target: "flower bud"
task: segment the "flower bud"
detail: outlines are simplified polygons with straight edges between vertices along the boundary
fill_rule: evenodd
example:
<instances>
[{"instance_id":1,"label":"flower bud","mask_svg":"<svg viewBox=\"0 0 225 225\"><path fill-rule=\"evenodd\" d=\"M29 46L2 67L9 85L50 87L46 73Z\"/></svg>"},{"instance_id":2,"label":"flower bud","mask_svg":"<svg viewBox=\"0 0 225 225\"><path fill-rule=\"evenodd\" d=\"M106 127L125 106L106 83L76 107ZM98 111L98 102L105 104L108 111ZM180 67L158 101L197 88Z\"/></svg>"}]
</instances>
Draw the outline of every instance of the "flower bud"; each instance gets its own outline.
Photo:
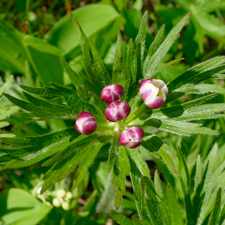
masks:
<instances>
[{"instance_id":1,"label":"flower bud","mask_svg":"<svg viewBox=\"0 0 225 225\"><path fill-rule=\"evenodd\" d=\"M66 194L66 198L71 199L73 198L73 194L71 192L67 192Z\"/></svg>"},{"instance_id":2,"label":"flower bud","mask_svg":"<svg viewBox=\"0 0 225 225\"><path fill-rule=\"evenodd\" d=\"M123 87L121 85L115 84L112 84L108 85L103 89L101 93L101 97L102 101L106 102L107 103L111 103L120 99L123 95Z\"/></svg>"},{"instance_id":3,"label":"flower bud","mask_svg":"<svg viewBox=\"0 0 225 225\"><path fill-rule=\"evenodd\" d=\"M147 106L152 109L157 109L159 108L165 103L168 92L168 89L166 85L162 80L156 79L147 79L142 82L140 87L139 90L141 94L142 98Z\"/></svg>"},{"instance_id":4,"label":"flower bud","mask_svg":"<svg viewBox=\"0 0 225 225\"><path fill-rule=\"evenodd\" d=\"M75 127L77 131L83 134L88 135L93 134L91 133L95 132L96 128L97 128L97 124L94 117L91 113L86 112L82 112L78 115L75 125Z\"/></svg>"},{"instance_id":5,"label":"flower bud","mask_svg":"<svg viewBox=\"0 0 225 225\"><path fill-rule=\"evenodd\" d=\"M126 146L130 148L134 148L138 147L141 143L144 136L144 132L141 128L137 126L133 126L121 132L120 136L119 137L119 141L121 145Z\"/></svg>"},{"instance_id":6,"label":"flower bud","mask_svg":"<svg viewBox=\"0 0 225 225\"><path fill-rule=\"evenodd\" d=\"M62 204L62 208L66 211L68 211L70 208L70 204L67 202L63 202Z\"/></svg>"},{"instance_id":7,"label":"flower bud","mask_svg":"<svg viewBox=\"0 0 225 225\"><path fill-rule=\"evenodd\" d=\"M129 104L125 102L112 102L112 103L108 105L105 111L105 113L106 119L112 122L117 122L117 121L125 119L130 114L131 108Z\"/></svg>"},{"instance_id":8,"label":"flower bud","mask_svg":"<svg viewBox=\"0 0 225 225\"><path fill-rule=\"evenodd\" d=\"M60 189L56 191L56 194L58 198L62 198L66 196L66 191L64 189Z\"/></svg>"},{"instance_id":9,"label":"flower bud","mask_svg":"<svg viewBox=\"0 0 225 225\"><path fill-rule=\"evenodd\" d=\"M54 198L52 203L53 205L53 206L57 207L57 208L61 206L61 202L58 198Z\"/></svg>"}]
</instances>

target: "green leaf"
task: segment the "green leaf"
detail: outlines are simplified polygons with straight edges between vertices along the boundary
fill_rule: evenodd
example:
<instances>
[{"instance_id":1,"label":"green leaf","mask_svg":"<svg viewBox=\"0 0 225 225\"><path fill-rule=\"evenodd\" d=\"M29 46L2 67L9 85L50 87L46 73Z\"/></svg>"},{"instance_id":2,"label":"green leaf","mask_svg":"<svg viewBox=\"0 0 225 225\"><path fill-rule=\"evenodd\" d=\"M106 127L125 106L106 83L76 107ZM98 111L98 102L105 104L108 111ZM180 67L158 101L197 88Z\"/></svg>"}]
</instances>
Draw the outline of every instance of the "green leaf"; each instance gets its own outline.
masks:
<instances>
[{"instance_id":1,"label":"green leaf","mask_svg":"<svg viewBox=\"0 0 225 225\"><path fill-rule=\"evenodd\" d=\"M190 190L188 189L187 188L181 176L180 175L180 179L179 180L181 185L183 197L184 199L186 210L187 223L190 224L192 223L193 213L194 212L196 211L193 210L193 206L195 207L192 203L190 194Z\"/></svg>"},{"instance_id":2,"label":"green leaf","mask_svg":"<svg viewBox=\"0 0 225 225\"><path fill-rule=\"evenodd\" d=\"M8 88L9 89L14 78L13 74L12 77L11 75L0 89L0 98L3 96L1 94L5 92L7 92Z\"/></svg>"},{"instance_id":3,"label":"green leaf","mask_svg":"<svg viewBox=\"0 0 225 225\"><path fill-rule=\"evenodd\" d=\"M143 159L141 155L138 150L139 149L132 149L126 148L127 154L129 159L130 165L131 170L130 173L132 184L134 190L135 196L135 201L137 208L138 213L140 218L144 217L143 216L143 214L146 210L145 204L144 201L144 196L141 189L140 184L141 177L144 176L150 177L148 167L146 163Z\"/></svg>"},{"instance_id":4,"label":"green leaf","mask_svg":"<svg viewBox=\"0 0 225 225\"><path fill-rule=\"evenodd\" d=\"M19 110L19 107L15 106L11 106L13 107L5 107L1 109L0 114L0 120L2 120L13 114Z\"/></svg>"},{"instance_id":5,"label":"green leaf","mask_svg":"<svg viewBox=\"0 0 225 225\"><path fill-rule=\"evenodd\" d=\"M115 212L117 211L112 210L111 212L112 216L119 224L124 225L134 225L133 222L132 222L127 218L122 215L122 214Z\"/></svg>"},{"instance_id":6,"label":"green leaf","mask_svg":"<svg viewBox=\"0 0 225 225\"><path fill-rule=\"evenodd\" d=\"M221 188L219 188L217 192L216 198L214 204L210 217L208 224L209 225L213 225L218 223L220 213L221 207L221 199L222 201L221 196L222 198L221 193Z\"/></svg>"},{"instance_id":7,"label":"green leaf","mask_svg":"<svg viewBox=\"0 0 225 225\"><path fill-rule=\"evenodd\" d=\"M5 166L5 167L12 168L17 168L26 166L31 165L47 157L52 155L66 147L70 144L70 139L76 137L81 134L79 134L76 130L75 132L75 128L68 128L68 129L61 131L37 137L15 138L1 138L1 141L12 145L19 145L19 147L15 147L14 149L1 149L1 151L16 156L18 159L12 162L9 161Z\"/></svg>"},{"instance_id":8,"label":"green leaf","mask_svg":"<svg viewBox=\"0 0 225 225\"><path fill-rule=\"evenodd\" d=\"M45 37L50 44L55 46L59 48L67 57L72 58L80 54L79 47L79 40L73 25L72 17L75 17L83 29L85 33L88 37L93 35L99 32L118 18L120 18L120 16L116 10L112 6L104 4L92 4L84 7L81 7L73 11L72 11L71 15L66 15L56 23L50 31L50 32L45 35Z\"/></svg>"},{"instance_id":9,"label":"green leaf","mask_svg":"<svg viewBox=\"0 0 225 225\"><path fill-rule=\"evenodd\" d=\"M118 137L116 134L113 139L113 142L109 150L108 163L107 162L108 170L108 174L111 171L114 166L115 163L116 155L119 151L119 150L121 147L122 146L118 145Z\"/></svg>"},{"instance_id":10,"label":"green leaf","mask_svg":"<svg viewBox=\"0 0 225 225\"><path fill-rule=\"evenodd\" d=\"M110 79L108 74L104 66L98 53L92 41L89 41L76 19L74 17L74 23L79 39L84 63L84 67L88 76L92 83L98 87L100 87L98 89L102 90L106 85L110 83ZM93 60L91 56L90 51L92 52L93 58Z\"/></svg>"},{"instance_id":11,"label":"green leaf","mask_svg":"<svg viewBox=\"0 0 225 225\"><path fill-rule=\"evenodd\" d=\"M173 162L172 159L173 158L175 158L171 153L169 150L169 147L164 143L163 143L161 139L154 135L150 136L148 136L143 138L142 145L146 150L152 152L156 152L158 156L159 156L163 163L165 163L168 168L172 174L176 175L177 177L177 172Z\"/></svg>"},{"instance_id":12,"label":"green leaf","mask_svg":"<svg viewBox=\"0 0 225 225\"><path fill-rule=\"evenodd\" d=\"M106 105L101 99L100 97L99 88L98 88L93 84L82 74L78 74L74 71L71 68L63 59L61 59L61 63L63 67L69 76L74 86L76 87L78 95L82 101L89 103L96 106L100 111L103 115L104 110L105 112ZM85 96L84 94L85 92Z\"/></svg>"},{"instance_id":13,"label":"green leaf","mask_svg":"<svg viewBox=\"0 0 225 225\"><path fill-rule=\"evenodd\" d=\"M89 44L90 48L93 58L93 62L92 66L94 66L98 74L98 79L102 84L103 88L107 85L111 83L110 76L107 70L106 69L104 64L95 46L94 45L93 40L89 38Z\"/></svg>"},{"instance_id":14,"label":"green leaf","mask_svg":"<svg viewBox=\"0 0 225 225\"><path fill-rule=\"evenodd\" d=\"M90 167L99 151L103 145L103 143L102 143L97 140L96 140L92 142L92 147L88 149L88 150L79 167L78 172L78 176L77 176L72 188L73 189L75 189L80 183L84 178L87 172L89 167Z\"/></svg>"},{"instance_id":15,"label":"green leaf","mask_svg":"<svg viewBox=\"0 0 225 225\"><path fill-rule=\"evenodd\" d=\"M162 42L164 37L165 29L165 25L162 25L162 26L159 30L154 40L149 48L148 53L144 61L143 70L145 75L147 72L149 71L147 71L150 66L149 63L150 65L150 60L153 55L156 51Z\"/></svg>"},{"instance_id":16,"label":"green leaf","mask_svg":"<svg viewBox=\"0 0 225 225\"><path fill-rule=\"evenodd\" d=\"M149 60L148 64L147 62L146 62L148 65L144 74L144 78L146 79L151 77L157 69L157 68L159 64L165 56L176 39L180 31L187 21L189 17L189 14L187 14L170 32L168 35L156 51Z\"/></svg>"},{"instance_id":17,"label":"green leaf","mask_svg":"<svg viewBox=\"0 0 225 225\"><path fill-rule=\"evenodd\" d=\"M170 213L171 221L171 225L183 224L183 221L181 211L178 203L172 188L169 183L166 190L167 190L167 196L169 209Z\"/></svg>"},{"instance_id":18,"label":"green leaf","mask_svg":"<svg viewBox=\"0 0 225 225\"><path fill-rule=\"evenodd\" d=\"M120 206L122 198L122 191L114 187L114 195L115 209L118 210Z\"/></svg>"},{"instance_id":19,"label":"green leaf","mask_svg":"<svg viewBox=\"0 0 225 225\"><path fill-rule=\"evenodd\" d=\"M179 88L175 91L169 94L167 99L167 103L168 102L172 101L184 95L191 94L197 94L214 93L219 93L223 94L225 93L225 89L222 87L217 85L211 84L196 84L196 85L188 83L189 84L185 84Z\"/></svg>"},{"instance_id":20,"label":"green leaf","mask_svg":"<svg viewBox=\"0 0 225 225\"><path fill-rule=\"evenodd\" d=\"M199 186L202 181L203 170L202 165L202 161L200 156L199 154L197 158L196 169L196 173L195 177L194 190L197 191L197 187Z\"/></svg>"},{"instance_id":21,"label":"green leaf","mask_svg":"<svg viewBox=\"0 0 225 225\"><path fill-rule=\"evenodd\" d=\"M200 82L210 78L215 74L225 69L225 66L223 66L225 59L223 56L218 56L201 63L191 68L172 81L168 84L168 89L170 93L175 90L188 83L193 84L197 84Z\"/></svg>"},{"instance_id":22,"label":"green leaf","mask_svg":"<svg viewBox=\"0 0 225 225\"><path fill-rule=\"evenodd\" d=\"M64 159L53 166L44 176L45 182L42 188L41 193L44 193L54 182L59 181L63 179L72 171L79 165L86 155L86 154L88 151L88 149L92 147L92 142L91 145L84 147L84 145L80 151L73 151L73 155L70 155L70 157ZM74 149L74 147L76 146L72 145Z\"/></svg>"},{"instance_id":23,"label":"green leaf","mask_svg":"<svg viewBox=\"0 0 225 225\"><path fill-rule=\"evenodd\" d=\"M200 9L199 9L197 13L194 13L191 15L193 19L194 20L198 23L208 36L209 36L217 40L219 39L217 38L223 38L225 35L225 27L224 23L223 23L217 19L218 18L213 17Z\"/></svg>"},{"instance_id":24,"label":"green leaf","mask_svg":"<svg viewBox=\"0 0 225 225\"><path fill-rule=\"evenodd\" d=\"M145 44L146 38L145 38L148 27L148 16L149 18L148 12L144 12L146 13L143 15L139 30L139 31L135 40L135 46L138 45L140 45L141 49L141 62L142 62L144 58Z\"/></svg>"},{"instance_id":25,"label":"green leaf","mask_svg":"<svg viewBox=\"0 0 225 225\"><path fill-rule=\"evenodd\" d=\"M112 196L115 189L112 184L111 177L112 177L110 172L108 175L106 165L102 164L100 164L100 170L99 170L101 178L103 174L104 188L103 192L102 190L102 195L100 199L96 208L96 212L99 213L103 213L103 215L108 215L109 212L113 205L113 200ZM96 182L98 184L102 182ZM103 169L104 167L104 171Z\"/></svg>"},{"instance_id":26,"label":"green leaf","mask_svg":"<svg viewBox=\"0 0 225 225\"><path fill-rule=\"evenodd\" d=\"M0 128L7 127L5 126L11 125L7 122L1 122L1 120L3 120L5 119L19 110L19 107L15 106L7 107L7 106L10 102L4 100L6 99L1 97L3 97L2 92L6 92L10 87L11 84L13 80L13 76L10 76L6 82L3 85L0 89L0 100L4 99L3 100L1 103L0 101ZM6 133L2 133L1 128L0 131L0 138L7 137L12 137L16 136L14 134Z\"/></svg>"},{"instance_id":27,"label":"green leaf","mask_svg":"<svg viewBox=\"0 0 225 225\"><path fill-rule=\"evenodd\" d=\"M162 125L159 128L160 130L170 132L178 135L185 136L189 136L192 134L196 134L213 135L219 135L219 133L217 131L209 129L210 128L199 127L202 125L197 123L192 123L180 121L172 120L172 119L170 120L160 120L162 121Z\"/></svg>"},{"instance_id":28,"label":"green leaf","mask_svg":"<svg viewBox=\"0 0 225 225\"><path fill-rule=\"evenodd\" d=\"M42 119L54 119L58 118L63 119L76 119L79 113L79 109L76 108L74 109L70 107L63 105L56 104L45 101L34 97L25 92L24 91L24 95L30 103L20 100L10 95L6 94L3 95L8 98L11 102L25 110L29 111L31 113L29 114L25 114L29 117L38 117Z\"/></svg>"},{"instance_id":29,"label":"green leaf","mask_svg":"<svg viewBox=\"0 0 225 225\"><path fill-rule=\"evenodd\" d=\"M171 61L170 61L167 63L166 63L157 69L155 73L154 72L153 76L163 70L169 67L169 66L173 66L172 65L177 63L184 59L185 58L179 58L175 59Z\"/></svg>"},{"instance_id":30,"label":"green leaf","mask_svg":"<svg viewBox=\"0 0 225 225\"><path fill-rule=\"evenodd\" d=\"M0 122L0 128L10 125L9 124L8 122Z\"/></svg>"},{"instance_id":31,"label":"green leaf","mask_svg":"<svg viewBox=\"0 0 225 225\"><path fill-rule=\"evenodd\" d=\"M63 70L59 63L60 56L61 57L63 57L63 53L57 48L53 46L48 44L37 38L32 36L26 35L23 40L25 49L30 63L32 66L35 72L40 78L44 85L49 85L49 81L56 82L60 84L63 84Z\"/></svg>"},{"instance_id":32,"label":"green leaf","mask_svg":"<svg viewBox=\"0 0 225 225\"><path fill-rule=\"evenodd\" d=\"M119 189L121 191L125 194L125 184L126 174L129 174L130 170L130 166L128 161L126 152L124 147L120 146L122 147L117 148L118 151L115 154L115 162L113 167L112 176L112 182L115 188Z\"/></svg>"},{"instance_id":33,"label":"green leaf","mask_svg":"<svg viewBox=\"0 0 225 225\"><path fill-rule=\"evenodd\" d=\"M157 202L156 193L155 189L154 188L153 182L149 178L144 176L144 177L141 178L141 185L142 191L146 194L147 198L145 201L146 201L146 204L151 222L154 224L158 224L163 225L163 222L162 217L165 215L161 215L161 213L159 210L159 202Z\"/></svg>"},{"instance_id":34,"label":"green leaf","mask_svg":"<svg viewBox=\"0 0 225 225\"><path fill-rule=\"evenodd\" d=\"M156 197L157 202L159 203L158 206L160 212L163 216L161 217L162 219L163 224L167 224L169 225L170 223L170 219L168 213L168 211L164 203L164 201L165 197L164 192L162 188L161 181L161 179L159 175L158 170L155 170L154 181L154 185L156 193L157 194Z\"/></svg>"},{"instance_id":35,"label":"green leaf","mask_svg":"<svg viewBox=\"0 0 225 225\"><path fill-rule=\"evenodd\" d=\"M183 166L185 172L186 180L186 184L188 191L190 188L191 181L190 176L187 165L182 152L181 153L181 149L177 146L177 151Z\"/></svg>"},{"instance_id":36,"label":"green leaf","mask_svg":"<svg viewBox=\"0 0 225 225\"><path fill-rule=\"evenodd\" d=\"M119 33L117 37L117 43L116 52L114 70L113 68L112 82L113 84L117 84L121 85L124 89L124 93L122 99L121 97L122 102L124 100L126 100L127 92L129 88L130 80L130 74L128 69L125 63L125 59L123 46L123 42L121 34Z\"/></svg>"},{"instance_id":37,"label":"green leaf","mask_svg":"<svg viewBox=\"0 0 225 225\"><path fill-rule=\"evenodd\" d=\"M26 53L24 49L23 42L23 33L22 33L18 31L11 25L2 20L1 19L0 26L0 34L1 38L0 47L0 69L3 71L9 71L12 73L24 73L24 68L26 57L27 59Z\"/></svg>"},{"instance_id":38,"label":"green leaf","mask_svg":"<svg viewBox=\"0 0 225 225\"><path fill-rule=\"evenodd\" d=\"M74 141L64 149L57 154L53 156L53 157L49 159L44 163L43 162L43 166L47 166L54 165L54 164L63 160L65 160L70 157L74 154L76 153L77 154L83 151L84 148L88 147L87 144L87 143L92 142L95 138L96 140L97 135L95 134L93 134L89 136L81 135L78 138L74 139Z\"/></svg>"},{"instance_id":39,"label":"green leaf","mask_svg":"<svg viewBox=\"0 0 225 225\"><path fill-rule=\"evenodd\" d=\"M205 4L201 6L204 8L204 11L209 12L215 11L218 10L222 9L221 10L225 9L225 2L218 0L220 1L210 1L203 3Z\"/></svg>"},{"instance_id":40,"label":"green leaf","mask_svg":"<svg viewBox=\"0 0 225 225\"><path fill-rule=\"evenodd\" d=\"M38 200L26 191L19 189L12 188L8 190L6 190L1 194L0 199L0 206L1 210L0 213L1 221L5 223L6 224L16 224L20 225L29 224L37 224L51 211L52 207L45 205Z\"/></svg>"}]
</instances>

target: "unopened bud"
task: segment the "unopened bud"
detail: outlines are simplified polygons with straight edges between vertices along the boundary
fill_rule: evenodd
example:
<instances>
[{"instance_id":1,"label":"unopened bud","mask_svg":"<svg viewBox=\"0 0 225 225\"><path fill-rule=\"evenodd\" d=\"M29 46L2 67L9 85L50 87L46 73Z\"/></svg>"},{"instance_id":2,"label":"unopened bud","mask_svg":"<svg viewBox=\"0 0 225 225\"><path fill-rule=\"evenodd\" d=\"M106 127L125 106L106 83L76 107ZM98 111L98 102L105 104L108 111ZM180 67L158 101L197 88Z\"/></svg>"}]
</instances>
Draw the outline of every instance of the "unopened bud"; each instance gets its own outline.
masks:
<instances>
[{"instance_id":1,"label":"unopened bud","mask_svg":"<svg viewBox=\"0 0 225 225\"><path fill-rule=\"evenodd\" d=\"M70 204L67 202L63 202L62 204L62 208L66 211L68 211L70 208Z\"/></svg>"},{"instance_id":2,"label":"unopened bud","mask_svg":"<svg viewBox=\"0 0 225 225\"><path fill-rule=\"evenodd\" d=\"M131 108L129 104L125 102L114 102L110 104L109 104L106 109L105 112L106 119L112 122L117 122L117 121L125 119L130 114Z\"/></svg>"},{"instance_id":3,"label":"unopened bud","mask_svg":"<svg viewBox=\"0 0 225 225\"><path fill-rule=\"evenodd\" d=\"M119 141L121 145L126 146L130 148L135 148L137 147L141 144L142 140L143 136L144 138L144 133L142 129L141 128L137 126L133 126L121 132L120 136L119 137Z\"/></svg>"},{"instance_id":4,"label":"unopened bud","mask_svg":"<svg viewBox=\"0 0 225 225\"><path fill-rule=\"evenodd\" d=\"M62 198L66 196L66 191L64 189L60 189L56 191L56 194L58 198Z\"/></svg>"},{"instance_id":5,"label":"unopened bud","mask_svg":"<svg viewBox=\"0 0 225 225\"><path fill-rule=\"evenodd\" d=\"M97 128L97 124L94 117L91 113L86 112L82 112L78 115L75 125L75 127L77 131L83 134L88 135L93 134L91 133L95 132L96 128Z\"/></svg>"},{"instance_id":6,"label":"unopened bud","mask_svg":"<svg viewBox=\"0 0 225 225\"><path fill-rule=\"evenodd\" d=\"M67 192L66 194L66 198L71 199L73 198L73 196L71 192Z\"/></svg>"},{"instance_id":7,"label":"unopened bud","mask_svg":"<svg viewBox=\"0 0 225 225\"><path fill-rule=\"evenodd\" d=\"M57 207L57 208L61 206L61 203L59 199L58 198L54 198L52 203L53 205L53 206Z\"/></svg>"},{"instance_id":8,"label":"unopened bud","mask_svg":"<svg viewBox=\"0 0 225 225\"><path fill-rule=\"evenodd\" d=\"M118 101L123 95L123 87L121 85L115 84L111 84L109 85L108 85L103 89L101 93L101 97L102 101L106 102L107 103L111 103L115 101Z\"/></svg>"},{"instance_id":9,"label":"unopened bud","mask_svg":"<svg viewBox=\"0 0 225 225\"><path fill-rule=\"evenodd\" d=\"M161 107L165 102L167 97L168 91L167 85L161 80L157 79L147 79L142 82L140 87L139 90L141 94L142 98L147 106L152 109L157 109Z\"/></svg>"}]
</instances>

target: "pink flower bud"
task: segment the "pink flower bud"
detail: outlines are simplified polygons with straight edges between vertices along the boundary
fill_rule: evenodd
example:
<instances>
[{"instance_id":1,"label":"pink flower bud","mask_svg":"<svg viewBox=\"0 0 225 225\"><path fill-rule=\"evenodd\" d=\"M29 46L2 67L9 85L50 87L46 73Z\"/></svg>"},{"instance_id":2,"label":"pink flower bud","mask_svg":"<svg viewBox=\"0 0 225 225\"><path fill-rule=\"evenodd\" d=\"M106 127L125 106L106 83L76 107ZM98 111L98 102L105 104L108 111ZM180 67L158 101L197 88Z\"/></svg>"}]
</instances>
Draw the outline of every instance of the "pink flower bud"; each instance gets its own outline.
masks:
<instances>
[{"instance_id":1,"label":"pink flower bud","mask_svg":"<svg viewBox=\"0 0 225 225\"><path fill-rule=\"evenodd\" d=\"M134 148L138 147L141 143L144 136L144 132L141 128L137 126L133 126L121 132L120 136L119 137L119 141L121 145L126 146L130 148Z\"/></svg>"},{"instance_id":2,"label":"pink flower bud","mask_svg":"<svg viewBox=\"0 0 225 225\"><path fill-rule=\"evenodd\" d=\"M152 109L157 109L161 107L165 102L167 97L168 91L168 89L166 85L162 80L156 79L147 79L142 82L140 87L139 90L141 94L142 98L147 106Z\"/></svg>"},{"instance_id":3,"label":"pink flower bud","mask_svg":"<svg viewBox=\"0 0 225 225\"><path fill-rule=\"evenodd\" d=\"M112 84L108 85L103 89L101 93L101 97L102 101L106 102L107 103L111 103L120 99L123 95L123 87L121 85L115 84Z\"/></svg>"},{"instance_id":4,"label":"pink flower bud","mask_svg":"<svg viewBox=\"0 0 225 225\"><path fill-rule=\"evenodd\" d=\"M78 115L75 125L75 127L78 132L83 134L88 135L93 134L91 133L95 132L96 128L97 128L97 124L94 117L91 113L86 112L82 112Z\"/></svg>"},{"instance_id":5,"label":"pink flower bud","mask_svg":"<svg viewBox=\"0 0 225 225\"><path fill-rule=\"evenodd\" d=\"M131 108L129 104L125 102L112 102L112 103L108 105L105 111L105 113L106 119L112 122L117 122L117 121L125 119L130 114Z\"/></svg>"}]
</instances>

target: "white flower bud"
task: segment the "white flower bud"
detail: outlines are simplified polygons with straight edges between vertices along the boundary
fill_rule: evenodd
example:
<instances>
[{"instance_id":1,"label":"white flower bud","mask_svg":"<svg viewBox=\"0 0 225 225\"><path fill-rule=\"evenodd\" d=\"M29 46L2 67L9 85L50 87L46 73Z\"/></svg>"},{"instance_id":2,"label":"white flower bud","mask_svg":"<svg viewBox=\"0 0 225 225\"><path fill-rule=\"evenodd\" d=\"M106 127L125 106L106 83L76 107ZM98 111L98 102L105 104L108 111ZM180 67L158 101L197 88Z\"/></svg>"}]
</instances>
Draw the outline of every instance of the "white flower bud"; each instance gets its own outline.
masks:
<instances>
[{"instance_id":1,"label":"white flower bud","mask_svg":"<svg viewBox=\"0 0 225 225\"><path fill-rule=\"evenodd\" d=\"M67 202L63 202L62 204L62 208L66 211L70 210L70 204Z\"/></svg>"},{"instance_id":2,"label":"white flower bud","mask_svg":"<svg viewBox=\"0 0 225 225\"><path fill-rule=\"evenodd\" d=\"M58 198L62 198L66 196L66 191L64 189L60 189L56 191L56 194Z\"/></svg>"},{"instance_id":3,"label":"white flower bud","mask_svg":"<svg viewBox=\"0 0 225 225\"><path fill-rule=\"evenodd\" d=\"M71 199L73 198L73 196L71 192L67 192L66 194L66 198Z\"/></svg>"},{"instance_id":4,"label":"white flower bud","mask_svg":"<svg viewBox=\"0 0 225 225\"><path fill-rule=\"evenodd\" d=\"M61 203L59 199L58 198L54 198L52 203L53 205L53 206L57 207L57 208L61 206Z\"/></svg>"}]
</instances>

